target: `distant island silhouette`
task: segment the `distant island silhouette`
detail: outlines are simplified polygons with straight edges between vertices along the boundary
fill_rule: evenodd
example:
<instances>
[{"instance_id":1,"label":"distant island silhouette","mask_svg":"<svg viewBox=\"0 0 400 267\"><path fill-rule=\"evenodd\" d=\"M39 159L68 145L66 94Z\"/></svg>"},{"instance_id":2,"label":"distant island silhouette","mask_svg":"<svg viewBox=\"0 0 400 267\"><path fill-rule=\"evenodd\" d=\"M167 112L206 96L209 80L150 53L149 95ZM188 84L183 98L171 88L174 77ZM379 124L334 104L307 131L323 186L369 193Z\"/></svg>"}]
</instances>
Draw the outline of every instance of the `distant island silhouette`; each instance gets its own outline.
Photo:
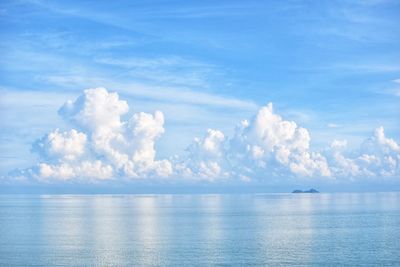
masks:
<instances>
[{"instance_id":1,"label":"distant island silhouette","mask_svg":"<svg viewBox=\"0 0 400 267\"><path fill-rule=\"evenodd\" d=\"M312 188L308 190L295 190L291 192L293 193L319 193L319 191L313 188Z\"/></svg>"}]
</instances>

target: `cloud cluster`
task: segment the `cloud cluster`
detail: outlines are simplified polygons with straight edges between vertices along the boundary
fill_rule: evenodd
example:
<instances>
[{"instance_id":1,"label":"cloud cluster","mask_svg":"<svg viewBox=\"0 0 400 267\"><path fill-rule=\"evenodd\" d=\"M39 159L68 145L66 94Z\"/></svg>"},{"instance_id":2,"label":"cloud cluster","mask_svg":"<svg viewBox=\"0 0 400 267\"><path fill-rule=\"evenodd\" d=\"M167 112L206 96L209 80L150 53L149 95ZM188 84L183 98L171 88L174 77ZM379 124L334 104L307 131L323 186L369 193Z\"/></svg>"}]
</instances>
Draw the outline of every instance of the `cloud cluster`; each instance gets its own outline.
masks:
<instances>
[{"instance_id":1,"label":"cloud cluster","mask_svg":"<svg viewBox=\"0 0 400 267\"><path fill-rule=\"evenodd\" d=\"M127 102L119 99L118 93L111 93L103 88L87 89L74 101L68 101L59 109L59 115L71 124L72 129L65 131L57 129L36 140L31 150L39 155L40 161L36 166L18 173L15 177L28 176L40 181L69 180L91 181L111 179L127 180L132 179L158 179L163 178L193 180L222 181L232 180L248 182L252 180L317 178L321 179L353 179L357 177L400 177L400 146L392 139L386 137L382 127L375 130L374 134L363 142L358 150L348 150L347 141L334 140L328 149L321 151L313 151L310 146L311 138L308 130L299 126L294 121L287 121L275 113L271 103L261 108L253 118L241 122L237 125L234 135L230 138L217 129L208 129L202 138L196 138L188 147L185 155L168 159L158 159L154 143L165 133L163 112L157 111L153 114L140 112L133 114L130 119L124 120L130 110Z\"/></svg>"},{"instance_id":2,"label":"cloud cluster","mask_svg":"<svg viewBox=\"0 0 400 267\"><path fill-rule=\"evenodd\" d=\"M398 177L400 174L400 146L392 139L386 137L384 131L384 127L380 127L375 130L374 135L362 142L360 149L351 153L347 148L347 141L343 140L343 141L334 140L331 145L328 151L331 161L330 161L332 168L337 176L346 177L355 177L359 176L366 177Z\"/></svg>"},{"instance_id":3,"label":"cloud cluster","mask_svg":"<svg viewBox=\"0 0 400 267\"><path fill-rule=\"evenodd\" d=\"M386 137L382 126L376 129L373 136L365 140L357 151L348 149L346 140L334 140L329 148L319 152L310 150L310 134L306 129L298 126L295 122L285 120L280 116L274 113L272 104L270 103L266 106L261 108L258 112L250 121L246 120L242 121L236 128L234 136L230 139L220 138L218 145L210 146L216 148L212 154L202 152L206 144L214 144L212 137L214 133L218 132L221 137L225 136L216 130L208 130L207 135L201 140L196 139L192 147L197 149L190 149L189 162L192 170L201 170L194 173L200 177L204 175L203 169L215 171L209 176L222 178L224 177L235 178L246 181L257 179L262 180L276 178L300 178L345 179L383 177L400 177L400 146L392 139Z\"/></svg>"},{"instance_id":4,"label":"cloud cluster","mask_svg":"<svg viewBox=\"0 0 400 267\"><path fill-rule=\"evenodd\" d=\"M226 159L226 142L224 134L220 131L216 130L208 129L204 137L202 138L195 138L192 144L187 149L188 155L183 159L185 160L176 163L176 172L178 176L186 178L209 180L210 181L226 178L230 175L228 163Z\"/></svg>"},{"instance_id":5,"label":"cloud cluster","mask_svg":"<svg viewBox=\"0 0 400 267\"><path fill-rule=\"evenodd\" d=\"M377 128L373 136L365 140L359 149L355 150L348 149L346 140L334 140L329 148L319 152L311 150L310 146L311 138L307 129L298 126L295 122L285 120L280 116L274 113L272 103L260 108L256 115L250 120L244 120L236 127L234 136L228 139L221 131L209 129L203 139L196 138L188 148L188 156L175 167L179 176L194 177L198 179L216 180L234 179L243 181L293 178L298 179L308 178L313 179L347 179L375 177L400 177L400 149L398 144L392 139L385 137L383 126Z\"/></svg>"},{"instance_id":6,"label":"cloud cluster","mask_svg":"<svg viewBox=\"0 0 400 267\"><path fill-rule=\"evenodd\" d=\"M310 151L310 136L308 131L304 128L298 126L295 122L283 120L279 115L275 114L271 102L266 106L261 108L250 122L246 120L241 123L236 129L235 137L229 142L231 147L229 153L237 166L241 162L247 163L245 168L250 176L258 176L259 173L263 173L267 170L277 176L287 176L291 174L302 176L330 176L331 174L326 159L319 153Z\"/></svg>"},{"instance_id":7,"label":"cloud cluster","mask_svg":"<svg viewBox=\"0 0 400 267\"><path fill-rule=\"evenodd\" d=\"M172 164L167 160L156 160L155 142L164 132L164 118L162 113L157 110L154 114L142 113L136 113L126 122L120 118L130 111L127 102L120 100L117 93L110 93L104 88L87 89L74 101L68 101L59 109L59 114L75 128L66 132L62 132L58 129L46 135L34 144L33 151L38 153L43 162L39 163L38 167L33 169L34 177L40 180L45 179L113 179L121 177L128 178L166 177L172 174Z\"/></svg>"}]
</instances>

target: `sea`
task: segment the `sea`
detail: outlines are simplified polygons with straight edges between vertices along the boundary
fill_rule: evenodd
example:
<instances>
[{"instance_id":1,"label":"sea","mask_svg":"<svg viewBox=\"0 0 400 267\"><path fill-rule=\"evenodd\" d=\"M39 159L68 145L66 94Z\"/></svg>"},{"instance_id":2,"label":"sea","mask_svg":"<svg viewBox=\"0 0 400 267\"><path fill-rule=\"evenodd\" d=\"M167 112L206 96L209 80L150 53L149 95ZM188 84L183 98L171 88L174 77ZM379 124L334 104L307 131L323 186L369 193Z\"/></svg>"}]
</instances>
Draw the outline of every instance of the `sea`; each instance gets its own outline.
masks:
<instances>
[{"instance_id":1,"label":"sea","mask_svg":"<svg viewBox=\"0 0 400 267\"><path fill-rule=\"evenodd\" d=\"M176 194L140 195L0 195L0 266L400 266L400 193L348 193L290 194L206 194L180 195Z\"/></svg>"}]
</instances>

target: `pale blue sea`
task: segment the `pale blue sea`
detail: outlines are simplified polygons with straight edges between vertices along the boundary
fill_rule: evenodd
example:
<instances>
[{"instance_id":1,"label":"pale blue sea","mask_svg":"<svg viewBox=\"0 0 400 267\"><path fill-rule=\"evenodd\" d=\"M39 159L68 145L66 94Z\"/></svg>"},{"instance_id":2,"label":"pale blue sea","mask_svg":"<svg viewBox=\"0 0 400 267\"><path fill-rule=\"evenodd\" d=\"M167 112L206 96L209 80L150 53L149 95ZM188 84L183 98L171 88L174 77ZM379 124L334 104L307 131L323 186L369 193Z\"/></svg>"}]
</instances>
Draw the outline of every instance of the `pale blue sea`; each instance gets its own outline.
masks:
<instances>
[{"instance_id":1,"label":"pale blue sea","mask_svg":"<svg viewBox=\"0 0 400 267\"><path fill-rule=\"evenodd\" d=\"M262 194L230 195L23 195L0 195L0 266L400 266L400 193L341 193L337 194Z\"/></svg>"}]
</instances>

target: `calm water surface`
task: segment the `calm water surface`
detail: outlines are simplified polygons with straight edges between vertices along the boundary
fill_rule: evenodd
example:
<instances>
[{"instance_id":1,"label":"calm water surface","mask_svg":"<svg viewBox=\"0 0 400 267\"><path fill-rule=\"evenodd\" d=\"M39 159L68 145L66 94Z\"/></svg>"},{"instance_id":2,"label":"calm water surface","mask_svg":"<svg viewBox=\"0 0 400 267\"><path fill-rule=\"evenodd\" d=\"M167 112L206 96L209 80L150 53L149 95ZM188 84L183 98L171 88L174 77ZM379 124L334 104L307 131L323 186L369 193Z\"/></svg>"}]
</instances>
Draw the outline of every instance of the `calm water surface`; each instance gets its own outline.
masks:
<instances>
[{"instance_id":1,"label":"calm water surface","mask_svg":"<svg viewBox=\"0 0 400 267\"><path fill-rule=\"evenodd\" d=\"M92 196L66 195L17 196L13 195L0 195L0 266L214 266L251 265L266 266L400 266L400 193L369 193L365 194L278 194L244 195L99 195Z\"/></svg>"}]
</instances>

